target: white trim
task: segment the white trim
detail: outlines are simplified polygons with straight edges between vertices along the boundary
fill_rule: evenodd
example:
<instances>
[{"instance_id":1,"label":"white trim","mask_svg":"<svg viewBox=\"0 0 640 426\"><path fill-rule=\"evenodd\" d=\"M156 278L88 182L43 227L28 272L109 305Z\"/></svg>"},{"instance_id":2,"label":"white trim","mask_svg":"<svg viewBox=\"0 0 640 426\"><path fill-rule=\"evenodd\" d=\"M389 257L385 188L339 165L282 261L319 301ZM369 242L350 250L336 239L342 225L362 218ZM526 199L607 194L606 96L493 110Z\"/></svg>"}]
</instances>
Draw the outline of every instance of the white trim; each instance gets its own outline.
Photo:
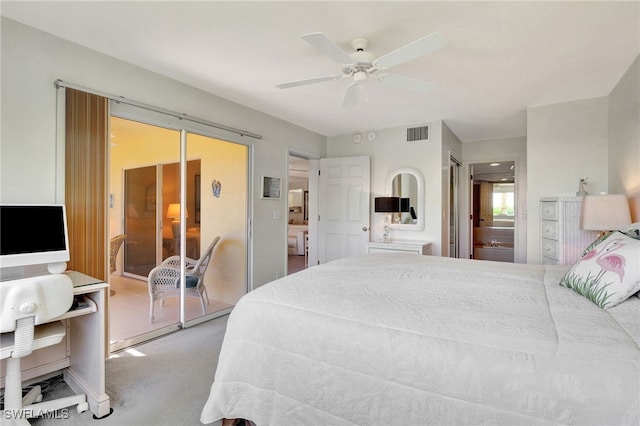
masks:
<instances>
[{"instance_id":1,"label":"white trim","mask_svg":"<svg viewBox=\"0 0 640 426\"><path fill-rule=\"evenodd\" d=\"M289 179L289 173L288 168L290 156L306 159L308 166L307 188L308 194L308 209L307 213L308 217L307 221L308 231L308 246L307 267L311 266L317 263L317 250L315 245L318 239L317 235L318 229L317 200L319 188L318 185L318 170L317 165L320 155L297 149L290 146L286 146L287 169L285 185L287 194L287 216L289 208L288 201ZM288 275L288 248L285 251L285 275ZM285 241L288 239L288 219L284 225ZM313 257L313 263L310 262ZM313 215L312 212L312 205L313 207Z\"/></svg>"},{"instance_id":2,"label":"white trim","mask_svg":"<svg viewBox=\"0 0 640 426\"><path fill-rule=\"evenodd\" d=\"M62 88L69 88L101 96L114 101L131 105L151 111L167 115L196 123L202 124L219 129L234 133L240 135L241 137L246 136L257 139L262 139L262 136L251 132L235 128L206 120L193 117L183 113L180 113L125 98L121 96L112 95L107 93L98 91L70 83L58 79L53 83L57 89Z\"/></svg>"}]
</instances>

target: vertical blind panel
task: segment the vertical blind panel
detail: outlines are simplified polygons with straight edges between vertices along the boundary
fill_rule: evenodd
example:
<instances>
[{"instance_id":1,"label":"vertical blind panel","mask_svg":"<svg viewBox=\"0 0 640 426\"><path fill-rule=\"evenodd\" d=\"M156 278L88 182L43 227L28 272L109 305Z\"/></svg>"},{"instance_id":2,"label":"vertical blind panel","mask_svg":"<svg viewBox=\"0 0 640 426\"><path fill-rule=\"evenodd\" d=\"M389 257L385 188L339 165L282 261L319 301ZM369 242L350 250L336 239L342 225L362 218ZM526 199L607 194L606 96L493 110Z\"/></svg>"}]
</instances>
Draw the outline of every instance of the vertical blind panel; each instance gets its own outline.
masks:
<instances>
[{"instance_id":1,"label":"vertical blind panel","mask_svg":"<svg viewBox=\"0 0 640 426\"><path fill-rule=\"evenodd\" d=\"M72 89L66 88L65 127L65 201L67 210L70 251L70 260L68 268L103 280L107 280L106 223L106 178L108 131L108 99L103 97Z\"/></svg>"}]
</instances>

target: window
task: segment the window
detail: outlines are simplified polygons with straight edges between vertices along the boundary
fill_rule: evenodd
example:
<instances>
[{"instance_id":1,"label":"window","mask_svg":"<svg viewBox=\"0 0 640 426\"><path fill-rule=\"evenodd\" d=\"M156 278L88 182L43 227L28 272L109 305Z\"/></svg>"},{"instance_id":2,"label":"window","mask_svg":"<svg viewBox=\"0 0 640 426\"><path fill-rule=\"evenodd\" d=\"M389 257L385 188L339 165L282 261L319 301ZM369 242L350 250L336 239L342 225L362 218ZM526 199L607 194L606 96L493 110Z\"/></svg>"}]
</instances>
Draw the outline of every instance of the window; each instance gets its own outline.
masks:
<instances>
[{"instance_id":1,"label":"window","mask_svg":"<svg viewBox=\"0 0 640 426\"><path fill-rule=\"evenodd\" d=\"M515 213L514 192L514 183L493 183L493 214L494 218L513 218Z\"/></svg>"}]
</instances>

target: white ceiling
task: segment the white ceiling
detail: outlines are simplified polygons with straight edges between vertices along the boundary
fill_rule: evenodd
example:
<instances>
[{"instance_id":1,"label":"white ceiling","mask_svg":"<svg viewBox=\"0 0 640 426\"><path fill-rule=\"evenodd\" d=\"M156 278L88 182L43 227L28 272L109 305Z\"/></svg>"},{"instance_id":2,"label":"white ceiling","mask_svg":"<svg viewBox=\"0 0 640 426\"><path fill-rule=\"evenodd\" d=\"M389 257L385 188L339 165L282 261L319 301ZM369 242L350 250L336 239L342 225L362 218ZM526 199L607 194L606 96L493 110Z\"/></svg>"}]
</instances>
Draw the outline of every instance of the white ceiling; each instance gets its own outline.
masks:
<instances>
[{"instance_id":1,"label":"white ceiling","mask_svg":"<svg viewBox=\"0 0 640 426\"><path fill-rule=\"evenodd\" d=\"M526 107L607 96L640 52L640 2L481 2L400 2L396 1L376 2L359 1L305 2L237 1L161 2L137 1L105 2L87 1L1 2L1 15L188 84L328 136L444 120L463 142L526 135ZM390 72L436 83L435 89L427 94L387 89L373 80L366 85L367 102L350 110L340 106L349 81L344 79L282 90L275 87L277 83L339 73L342 68L300 38L303 33L321 32L349 53L351 40L362 37L369 39L369 51L379 56L436 30L449 41L446 49L395 67Z\"/></svg>"}]
</instances>

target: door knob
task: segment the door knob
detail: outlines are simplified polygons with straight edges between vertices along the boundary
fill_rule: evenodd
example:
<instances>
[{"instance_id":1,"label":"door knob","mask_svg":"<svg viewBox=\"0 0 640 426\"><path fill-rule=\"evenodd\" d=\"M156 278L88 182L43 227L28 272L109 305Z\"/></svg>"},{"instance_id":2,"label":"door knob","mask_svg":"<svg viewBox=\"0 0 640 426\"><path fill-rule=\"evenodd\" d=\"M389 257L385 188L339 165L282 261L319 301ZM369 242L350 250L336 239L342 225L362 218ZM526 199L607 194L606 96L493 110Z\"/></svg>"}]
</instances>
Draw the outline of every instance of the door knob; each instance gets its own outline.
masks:
<instances>
[{"instance_id":1,"label":"door knob","mask_svg":"<svg viewBox=\"0 0 640 426\"><path fill-rule=\"evenodd\" d=\"M365 225L362 229L362 231L366 232L368 229Z\"/></svg>"}]
</instances>

